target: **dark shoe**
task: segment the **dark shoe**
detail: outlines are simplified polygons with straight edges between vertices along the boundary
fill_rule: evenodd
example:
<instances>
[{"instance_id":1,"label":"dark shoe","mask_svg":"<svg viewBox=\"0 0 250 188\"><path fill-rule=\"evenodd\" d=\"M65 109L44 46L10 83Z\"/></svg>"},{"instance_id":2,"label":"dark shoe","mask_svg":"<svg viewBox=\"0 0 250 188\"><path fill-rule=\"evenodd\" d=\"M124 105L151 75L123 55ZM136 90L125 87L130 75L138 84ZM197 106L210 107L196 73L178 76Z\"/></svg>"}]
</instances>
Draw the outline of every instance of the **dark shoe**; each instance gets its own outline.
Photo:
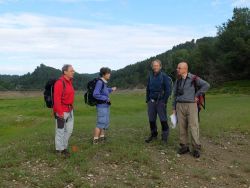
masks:
<instances>
[{"instance_id":1,"label":"dark shoe","mask_svg":"<svg viewBox=\"0 0 250 188\"><path fill-rule=\"evenodd\" d=\"M105 137L100 137L99 139L99 143L100 143L104 144L107 140L107 138Z\"/></svg>"},{"instance_id":2,"label":"dark shoe","mask_svg":"<svg viewBox=\"0 0 250 188\"><path fill-rule=\"evenodd\" d=\"M93 145L95 145L99 144L99 139L93 139L93 143L92 141Z\"/></svg>"},{"instance_id":3,"label":"dark shoe","mask_svg":"<svg viewBox=\"0 0 250 188\"><path fill-rule=\"evenodd\" d=\"M70 152L66 149L64 149L61 153L63 154L65 158L69 158L70 156Z\"/></svg>"},{"instance_id":4,"label":"dark shoe","mask_svg":"<svg viewBox=\"0 0 250 188\"><path fill-rule=\"evenodd\" d=\"M193 157L198 158L200 157L200 151L198 150L194 150L193 153Z\"/></svg>"},{"instance_id":5,"label":"dark shoe","mask_svg":"<svg viewBox=\"0 0 250 188\"><path fill-rule=\"evenodd\" d=\"M146 139L145 142L148 143L149 143L157 139L157 136L152 136L152 135Z\"/></svg>"},{"instance_id":6,"label":"dark shoe","mask_svg":"<svg viewBox=\"0 0 250 188\"><path fill-rule=\"evenodd\" d=\"M183 146L180 148L179 149L177 153L181 155L191 152L190 151L188 146Z\"/></svg>"},{"instance_id":7,"label":"dark shoe","mask_svg":"<svg viewBox=\"0 0 250 188\"><path fill-rule=\"evenodd\" d=\"M56 155L58 156L62 156L62 151L60 150L56 150Z\"/></svg>"}]
</instances>

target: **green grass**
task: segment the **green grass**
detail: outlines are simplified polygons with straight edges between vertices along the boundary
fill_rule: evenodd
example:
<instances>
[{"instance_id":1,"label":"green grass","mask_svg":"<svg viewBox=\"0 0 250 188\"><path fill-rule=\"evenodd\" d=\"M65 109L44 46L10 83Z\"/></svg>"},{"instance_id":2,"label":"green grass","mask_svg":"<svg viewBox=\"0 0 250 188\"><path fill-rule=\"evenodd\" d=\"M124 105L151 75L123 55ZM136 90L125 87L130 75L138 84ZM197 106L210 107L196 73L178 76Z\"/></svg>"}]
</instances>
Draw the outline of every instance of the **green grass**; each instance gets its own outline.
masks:
<instances>
[{"instance_id":1,"label":"green grass","mask_svg":"<svg viewBox=\"0 0 250 188\"><path fill-rule=\"evenodd\" d=\"M214 88L209 91L210 94L248 94L249 96L250 92L250 80L241 80L239 81L232 81L226 82L221 85Z\"/></svg>"},{"instance_id":2,"label":"green grass","mask_svg":"<svg viewBox=\"0 0 250 188\"><path fill-rule=\"evenodd\" d=\"M155 143L148 145L144 144L144 139L149 133L149 129L146 110L145 98L144 94L140 92L134 93L120 93L112 96L111 119L110 131L108 133L109 140L107 144L103 145L92 146L91 142L92 134L95 124L95 108L86 106L83 102L82 96L77 96L75 103L75 127L69 144L79 146L79 152L73 154L69 160L65 160L58 158L54 155L54 120L49 109L45 108L42 97L16 98L0 99L0 112L1 116L0 121L0 187L62 187L74 185L74 187L89 187L93 184L96 187L126 187L145 185L145 187L154 187L161 184L163 180L161 174L164 169L155 157L155 152L160 153L165 152L171 160L174 158L176 148L178 143L177 130L171 130L170 140L168 146L161 145L159 140ZM207 109L201 112L201 134L215 139L226 135L232 132L249 133L250 111L249 105L250 101L249 95L236 95L223 94L219 95L207 95ZM208 178L207 171L201 170L194 173L196 177L202 176L203 180ZM168 168L177 165L173 160L171 164ZM249 171L248 165L244 170ZM171 110L169 101L169 114Z\"/></svg>"}]
</instances>

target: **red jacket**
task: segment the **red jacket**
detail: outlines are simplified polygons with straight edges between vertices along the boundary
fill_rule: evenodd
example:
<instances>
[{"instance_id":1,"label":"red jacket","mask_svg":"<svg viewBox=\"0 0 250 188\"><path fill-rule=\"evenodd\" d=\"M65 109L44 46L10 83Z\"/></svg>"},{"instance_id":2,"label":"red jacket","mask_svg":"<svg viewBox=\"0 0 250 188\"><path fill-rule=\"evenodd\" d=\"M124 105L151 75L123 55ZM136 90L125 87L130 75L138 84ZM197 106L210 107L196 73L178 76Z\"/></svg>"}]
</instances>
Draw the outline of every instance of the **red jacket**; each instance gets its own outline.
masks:
<instances>
[{"instance_id":1,"label":"red jacket","mask_svg":"<svg viewBox=\"0 0 250 188\"><path fill-rule=\"evenodd\" d=\"M72 80L68 80L63 76L61 76L56 82L54 88L54 104L53 108L54 112L58 114L61 118L62 117L64 116L64 112L69 112L73 109L74 95L74 90L72 82ZM63 80L65 84L65 89L62 81Z\"/></svg>"}]
</instances>

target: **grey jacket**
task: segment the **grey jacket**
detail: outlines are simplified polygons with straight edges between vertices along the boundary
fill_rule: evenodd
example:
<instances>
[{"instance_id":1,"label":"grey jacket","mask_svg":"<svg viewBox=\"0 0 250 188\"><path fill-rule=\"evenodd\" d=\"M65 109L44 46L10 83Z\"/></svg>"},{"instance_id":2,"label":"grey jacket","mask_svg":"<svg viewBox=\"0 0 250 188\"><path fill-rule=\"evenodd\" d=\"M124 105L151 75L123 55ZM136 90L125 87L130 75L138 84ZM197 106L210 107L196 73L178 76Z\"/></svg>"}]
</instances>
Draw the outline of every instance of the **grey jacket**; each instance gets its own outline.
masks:
<instances>
[{"instance_id":1,"label":"grey jacket","mask_svg":"<svg viewBox=\"0 0 250 188\"><path fill-rule=\"evenodd\" d=\"M174 85L173 92L173 109L176 109L176 106L177 102L191 102L189 103L195 102L195 97L205 93L210 88L210 84L207 82L198 77L195 80L196 84L199 89L195 93L194 76L194 75L190 73L189 72L186 78L187 79L184 79L176 80ZM180 96L180 92L177 91L183 90L183 94L181 95Z\"/></svg>"}]
</instances>

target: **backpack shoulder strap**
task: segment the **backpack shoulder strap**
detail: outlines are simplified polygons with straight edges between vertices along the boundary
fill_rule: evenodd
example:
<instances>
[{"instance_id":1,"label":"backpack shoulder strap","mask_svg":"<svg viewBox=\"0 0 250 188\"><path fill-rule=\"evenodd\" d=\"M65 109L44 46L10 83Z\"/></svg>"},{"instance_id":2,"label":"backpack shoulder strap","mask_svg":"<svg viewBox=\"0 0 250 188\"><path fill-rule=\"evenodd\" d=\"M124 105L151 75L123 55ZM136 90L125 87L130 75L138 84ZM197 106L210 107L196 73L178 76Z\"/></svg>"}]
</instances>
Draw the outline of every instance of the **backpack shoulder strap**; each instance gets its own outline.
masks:
<instances>
[{"instance_id":1,"label":"backpack shoulder strap","mask_svg":"<svg viewBox=\"0 0 250 188\"><path fill-rule=\"evenodd\" d=\"M161 71L160 75L161 79L161 84L163 87L164 82L163 73Z\"/></svg>"},{"instance_id":2,"label":"backpack shoulder strap","mask_svg":"<svg viewBox=\"0 0 250 188\"><path fill-rule=\"evenodd\" d=\"M173 80L172 79L169 75L167 75L169 80L169 84L171 92L172 92L174 84Z\"/></svg>"},{"instance_id":3,"label":"backpack shoulder strap","mask_svg":"<svg viewBox=\"0 0 250 188\"><path fill-rule=\"evenodd\" d=\"M199 77L197 75L193 75L192 80L192 81L196 81Z\"/></svg>"},{"instance_id":4,"label":"backpack shoulder strap","mask_svg":"<svg viewBox=\"0 0 250 188\"><path fill-rule=\"evenodd\" d=\"M167 74L165 74L165 75L167 79L168 85L170 92L169 93L170 99L171 99L173 87L174 84L172 78ZM166 85L166 82L164 85L164 80L162 77L163 81L162 84L165 91L166 87L165 89Z\"/></svg>"},{"instance_id":5,"label":"backpack shoulder strap","mask_svg":"<svg viewBox=\"0 0 250 188\"><path fill-rule=\"evenodd\" d=\"M105 85L104 81L100 78L97 80L100 80L102 83L101 92L104 88L104 84Z\"/></svg>"},{"instance_id":6,"label":"backpack shoulder strap","mask_svg":"<svg viewBox=\"0 0 250 188\"><path fill-rule=\"evenodd\" d=\"M197 92L198 91L197 80L199 77L197 75L193 75L192 80L192 84L195 88L195 92Z\"/></svg>"},{"instance_id":7,"label":"backpack shoulder strap","mask_svg":"<svg viewBox=\"0 0 250 188\"><path fill-rule=\"evenodd\" d=\"M173 87L173 81L171 77L167 74L165 73L166 78L167 78L169 83L170 89L171 91ZM164 75L162 72L161 75L161 84L165 90L165 84L167 83L164 83Z\"/></svg>"},{"instance_id":8,"label":"backpack shoulder strap","mask_svg":"<svg viewBox=\"0 0 250 188\"><path fill-rule=\"evenodd\" d=\"M66 85L63 79L58 79L62 81L63 86L62 99L64 96L64 94L66 90Z\"/></svg>"},{"instance_id":9,"label":"backpack shoulder strap","mask_svg":"<svg viewBox=\"0 0 250 188\"><path fill-rule=\"evenodd\" d=\"M164 83L164 75L161 71L161 86L163 91L164 89L164 93L165 93L166 87L166 83ZM166 76L168 77L167 74Z\"/></svg>"},{"instance_id":10,"label":"backpack shoulder strap","mask_svg":"<svg viewBox=\"0 0 250 188\"><path fill-rule=\"evenodd\" d=\"M150 71L149 78L149 83L151 83L153 75L152 71L151 73Z\"/></svg>"}]
</instances>

